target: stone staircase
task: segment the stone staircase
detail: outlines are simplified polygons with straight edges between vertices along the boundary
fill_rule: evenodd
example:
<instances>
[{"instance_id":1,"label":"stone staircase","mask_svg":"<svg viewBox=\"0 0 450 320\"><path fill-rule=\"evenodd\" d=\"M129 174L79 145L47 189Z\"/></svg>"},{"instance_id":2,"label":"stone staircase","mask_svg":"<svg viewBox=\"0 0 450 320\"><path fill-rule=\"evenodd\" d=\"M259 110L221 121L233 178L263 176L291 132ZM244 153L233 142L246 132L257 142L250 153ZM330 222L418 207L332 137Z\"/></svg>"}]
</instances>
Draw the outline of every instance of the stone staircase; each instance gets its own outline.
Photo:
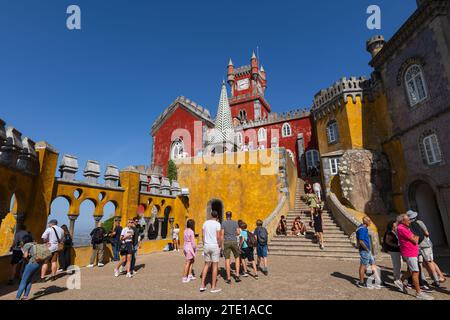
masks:
<instances>
[{"instance_id":1,"label":"stone staircase","mask_svg":"<svg viewBox=\"0 0 450 320\"><path fill-rule=\"evenodd\" d=\"M312 257L320 257L338 259L359 259L358 251L351 245L349 237L343 232L334 220L332 214L326 210L323 211L324 244L325 248L321 250L318 243L315 243L314 236L314 231L309 226L311 219L309 209L305 202L301 198L304 193L304 183L300 178L297 184L297 189L294 209L288 212L287 218L288 230L288 236L274 236L269 244L269 255L297 256ZM297 216L300 216L303 222L307 223L307 232L305 236L294 236L290 235L293 222Z\"/></svg>"}]
</instances>

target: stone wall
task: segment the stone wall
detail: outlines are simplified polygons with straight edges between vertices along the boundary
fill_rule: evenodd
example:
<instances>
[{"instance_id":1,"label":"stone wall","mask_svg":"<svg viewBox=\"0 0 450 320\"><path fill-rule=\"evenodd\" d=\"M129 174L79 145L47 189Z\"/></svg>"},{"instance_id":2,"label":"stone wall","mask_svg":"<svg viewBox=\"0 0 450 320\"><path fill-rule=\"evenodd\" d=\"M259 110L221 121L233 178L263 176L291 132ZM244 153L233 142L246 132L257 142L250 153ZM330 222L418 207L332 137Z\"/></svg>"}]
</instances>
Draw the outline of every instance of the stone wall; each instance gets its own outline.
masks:
<instances>
[{"instance_id":1,"label":"stone wall","mask_svg":"<svg viewBox=\"0 0 450 320\"><path fill-rule=\"evenodd\" d=\"M343 155L340 162L339 171L340 182L341 184L342 196L349 205L359 211L365 212L368 214L384 214L388 213L388 205L390 202L390 188L391 184L390 177L390 167L387 158L379 152L364 150L347 150Z\"/></svg>"}]
</instances>

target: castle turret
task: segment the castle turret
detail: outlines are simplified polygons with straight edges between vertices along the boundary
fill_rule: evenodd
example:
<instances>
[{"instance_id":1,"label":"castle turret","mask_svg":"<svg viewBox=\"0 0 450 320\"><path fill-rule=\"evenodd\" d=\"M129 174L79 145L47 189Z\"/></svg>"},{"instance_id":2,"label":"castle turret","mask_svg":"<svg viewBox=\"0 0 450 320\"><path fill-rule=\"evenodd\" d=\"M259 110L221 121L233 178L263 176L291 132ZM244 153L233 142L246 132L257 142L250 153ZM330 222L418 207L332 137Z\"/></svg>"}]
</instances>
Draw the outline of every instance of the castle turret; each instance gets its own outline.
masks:
<instances>
[{"instance_id":1,"label":"castle turret","mask_svg":"<svg viewBox=\"0 0 450 320\"><path fill-rule=\"evenodd\" d=\"M369 39L366 44L366 50L372 55L372 59L373 58L379 53L386 43L384 38L382 35L378 35Z\"/></svg>"},{"instance_id":2,"label":"castle turret","mask_svg":"<svg viewBox=\"0 0 450 320\"><path fill-rule=\"evenodd\" d=\"M258 61L256 56L254 52L253 52L251 60L251 71L252 77L255 81L257 79L258 75Z\"/></svg>"},{"instance_id":3,"label":"castle turret","mask_svg":"<svg viewBox=\"0 0 450 320\"><path fill-rule=\"evenodd\" d=\"M234 70L234 66L232 60L230 59L229 61L227 74L227 78L228 84L232 87L234 83L235 79Z\"/></svg>"},{"instance_id":4,"label":"castle turret","mask_svg":"<svg viewBox=\"0 0 450 320\"><path fill-rule=\"evenodd\" d=\"M266 80L266 74L265 70L263 66L261 66L260 71L261 78L264 80ZM265 88L266 86L266 82L264 81L263 87Z\"/></svg>"}]
</instances>

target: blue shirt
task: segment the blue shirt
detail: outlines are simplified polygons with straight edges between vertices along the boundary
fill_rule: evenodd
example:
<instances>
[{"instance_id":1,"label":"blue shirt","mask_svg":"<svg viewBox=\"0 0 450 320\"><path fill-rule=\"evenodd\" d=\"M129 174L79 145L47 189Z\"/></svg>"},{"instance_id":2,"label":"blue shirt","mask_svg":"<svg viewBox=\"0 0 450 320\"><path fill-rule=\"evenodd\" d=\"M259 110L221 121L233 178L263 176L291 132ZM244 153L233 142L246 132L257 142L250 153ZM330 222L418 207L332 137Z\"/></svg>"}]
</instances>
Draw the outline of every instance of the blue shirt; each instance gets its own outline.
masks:
<instances>
[{"instance_id":1,"label":"blue shirt","mask_svg":"<svg viewBox=\"0 0 450 320\"><path fill-rule=\"evenodd\" d=\"M368 228L363 224L357 229L356 233L356 237L358 241L358 245L361 240L371 252L371 249L370 240L369 235ZM361 246L359 246L359 250L361 251L366 250Z\"/></svg>"},{"instance_id":2,"label":"blue shirt","mask_svg":"<svg viewBox=\"0 0 450 320\"><path fill-rule=\"evenodd\" d=\"M248 247L247 242L248 238L248 234L246 230L241 230L241 236L244 240L242 244L242 248L244 249Z\"/></svg>"}]
</instances>

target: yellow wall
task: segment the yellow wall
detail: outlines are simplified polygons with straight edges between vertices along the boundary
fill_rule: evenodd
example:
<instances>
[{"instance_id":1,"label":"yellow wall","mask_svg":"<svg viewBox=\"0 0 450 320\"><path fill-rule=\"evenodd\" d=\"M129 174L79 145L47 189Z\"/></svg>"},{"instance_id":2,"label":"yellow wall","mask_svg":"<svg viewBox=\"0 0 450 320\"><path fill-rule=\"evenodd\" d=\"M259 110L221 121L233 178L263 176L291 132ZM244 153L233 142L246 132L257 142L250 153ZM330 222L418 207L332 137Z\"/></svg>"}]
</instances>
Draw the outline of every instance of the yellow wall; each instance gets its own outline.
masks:
<instances>
[{"instance_id":1,"label":"yellow wall","mask_svg":"<svg viewBox=\"0 0 450 320\"><path fill-rule=\"evenodd\" d=\"M221 200L224 205L224 213L228 211L233 212L233 219L245 221L250 229L254 229L257 218L263 220L269 216L277 205L280 198L278 173L267 175L261 175L261 169L268 166L259 163L255 164L249 164L249 159L261 153L251 152L239 153L239 156L245 156L245 164L207 164L213 162L211 158L197 159L198 164L177 163L178 171L178 180L183 187L189 188L190 193L188 215L196 221L196 233L201 233L201 228L206 218L208 202L213 199ZM217 155L224 160L226 155ZM295 188L293 194L292 202L295 196Z\"/></svg>"}]
</instances>

